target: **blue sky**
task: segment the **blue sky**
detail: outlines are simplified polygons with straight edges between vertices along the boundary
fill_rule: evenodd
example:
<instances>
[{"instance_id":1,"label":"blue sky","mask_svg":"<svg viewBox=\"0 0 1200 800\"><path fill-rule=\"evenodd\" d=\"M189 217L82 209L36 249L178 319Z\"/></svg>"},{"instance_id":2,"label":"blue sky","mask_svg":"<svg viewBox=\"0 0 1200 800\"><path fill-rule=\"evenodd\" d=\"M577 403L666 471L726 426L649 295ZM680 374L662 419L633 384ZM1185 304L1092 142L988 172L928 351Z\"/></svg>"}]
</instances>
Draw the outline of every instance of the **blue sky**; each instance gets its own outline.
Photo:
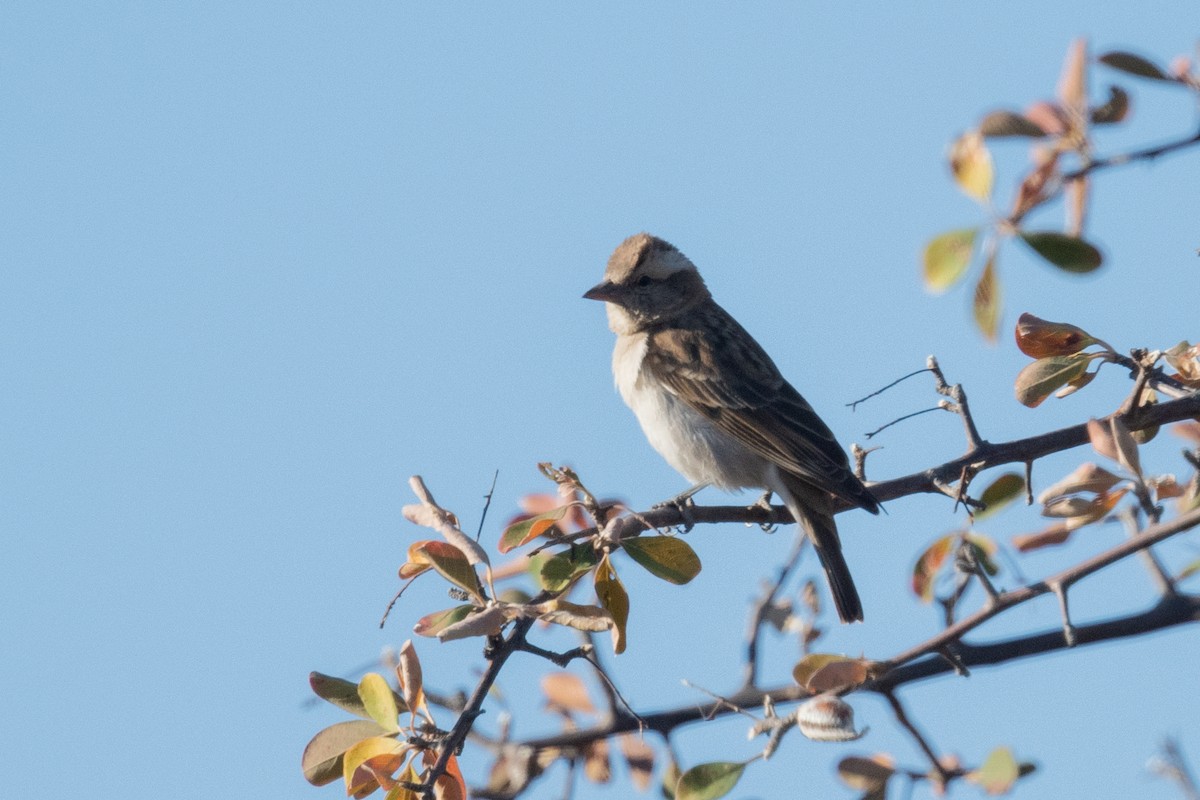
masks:
<instances>
[{"instance_id":1,"label":"blue sky","mask_svg":"<svg viewBox=\"0 0 1200 800\"><path fill-rule=\"evenodd\" d=\"M10 3L0 10L0 339L4 556L0 598L9 794L67 797L341 796L303 783L298 758L307 737L339 715L302 708L309 669L340 673L403 641L417 616L448 604L432 581L414 586L382 633L376 627L407 545L421 534L399 516L413 473L473 527L495 470L500 472L485 542L526 492L545 490L536 462L571 463L594 490L644 507L682 489L682 481L651 451L610 385L610 336L599 307L580 299L623 237L647 229L672 241L698 263L719 301L749 328L845 442L935 399L917 380L852 413L843 405L938 355L950 379L965 383L985 438L1008 440L1110 412L1128 387L1114 370L1075 397L1030 411L1012 399L1012 379L1025 362L1006 334L991 348L972 331L965 291L931 298L918 283L918 253L932 234L980 219L945 174L945 144L994 106L1019 107L1052 93L1069 41L1087 35L1097 51L1122 46L1165 60L1194 46L1199 15L1185 4L1152 13L1135 4L861 4L837 9L787 3L439 5L432 3ZM1186 629L912 687L902 694L936 746L975 762L1002 743L1043 766L1018 796L1175 796L1142 768L1167 733L1198 757L1195 633ZM1011 247L1002 262L1008 332L1021 310L1082 325L1122 349L1195 339L1198 153L1100 176L1089 230L1109 259L1098 276L1064 277ZM747 599L787 550L791 536L729 526L692 534L706 572L684 589L632 577L631 648L612 669L638 707L691 702L680 677L720 692L734 687ZM892 502L885 518L850 513L840 522L869 622L832 631L821 648L884 658L936 630L936 615L906 594L912 560L928 541L962 524L946 501L919 497ZM754 766L738 797L843 796L831 767L845 753L890 750L905 764L922 764L882 702L857 702L870 737L846 748L790 739L771 763ZM930 414L888 432L869 464L873 478L897 476L956 456L964 446L956 419ZM1100 141L1101 152L1182 135L1195 126L1195 106L1178 91L1125 80L1135 97L1131 123ZM1151 603L1152 583L1132 560L1079 587L1072 603L1081 622ZM752 755L741 723L689 728L676 744L688 762ZM418 641L429 683L448 688L471 685L478 647ZM1027 575L1043 575L1123 538L1108 526L1020 562ZM501 680L523 736L552 726L522 693L545 669L528 658ZM1033 603L980 634L985 640L1056 625L1053 602ZM1038 525L1034 512L1014 511L982 527L1003 539ZM1184 469L1166 435L1145 456L1159 472ZM1025 157L1020 144L997 147L1003 192ZM768 678L786 679L794 645L772 640ZM1088 456L1075 452L1037 466L1046 483ZM1195 545L1170 543L1162 555L1177 566L1194 555ZM555 796L562 776L550 776L535 796Z\"/></svg>"}]
</instances>

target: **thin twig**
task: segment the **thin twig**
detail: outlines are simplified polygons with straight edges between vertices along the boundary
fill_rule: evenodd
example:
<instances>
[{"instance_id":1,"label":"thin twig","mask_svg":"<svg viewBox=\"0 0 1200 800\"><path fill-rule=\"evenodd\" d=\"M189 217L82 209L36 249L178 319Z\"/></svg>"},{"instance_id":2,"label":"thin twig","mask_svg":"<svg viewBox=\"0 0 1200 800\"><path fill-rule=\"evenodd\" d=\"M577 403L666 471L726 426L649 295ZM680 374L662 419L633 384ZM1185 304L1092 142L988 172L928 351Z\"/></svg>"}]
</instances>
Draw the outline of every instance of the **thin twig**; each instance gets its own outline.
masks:
<instances>
[{"instance_id":1,"label":"thin twig","mask_svg":"<svg viewBox=\"0 0 1200 800\"><path fill-rule=\"evenodd\" d=\"M768 611L782 587L800 562L806 537L801 533L797 538L790 554L778 570L774 581L770 584L762 597L757 601L752 609L748 631L743 672L743 686L752 687L756 684L758 672L759 640Z\"/></svg>"},{"instance_id":2,"label":"thin twig","mask_svg":"<svg viewBox=\"0 0 1200 800\"><path fill-rule=\"evenodd\" d=\"M865 401L881 394L893 387L906 380L929 370L927 368L914 371L893 381L885 386L859 399L847 404L852 410L856 410L857 406Z\"/></svg>"},{"instance_id":3,"label":"thin twig","mask_svg":"<svg viewBox=\"0 0 1200 800\"><path fill-rule=\"evenodd\" d=\"M926 737L919 731L907 715L904 708L893 690L888 689L882 693L891 706L899 724L907 730L930 762L932 768L936 773L943 786L947 784L953 777L951 773L947 771Z\"/></svg>"},{"instance_id":4,"label":"thin twig","mask_svg":"<svg viewBox=\"0 0 1200 800\"><path fill-rule=\"evenodd\" d=\"M886 429L906 420L928 413L940 410L947 410L940 405L935 406L907 414L895 419L872 431L864 434L864 438L869 440Z\"/></svg>"},{"instance_id":5,"label":"thin twig","mask_svg":"<svg viewBox=\"0 0 1200 800\"><path fill-rule=\"evenodd\" d=\"M498 468L494 473L493 480L489 489L485 497L485 501L475 539L477 543L480 540L485 520L491 504L498 479Z\"/></svg>"}]
</instances>

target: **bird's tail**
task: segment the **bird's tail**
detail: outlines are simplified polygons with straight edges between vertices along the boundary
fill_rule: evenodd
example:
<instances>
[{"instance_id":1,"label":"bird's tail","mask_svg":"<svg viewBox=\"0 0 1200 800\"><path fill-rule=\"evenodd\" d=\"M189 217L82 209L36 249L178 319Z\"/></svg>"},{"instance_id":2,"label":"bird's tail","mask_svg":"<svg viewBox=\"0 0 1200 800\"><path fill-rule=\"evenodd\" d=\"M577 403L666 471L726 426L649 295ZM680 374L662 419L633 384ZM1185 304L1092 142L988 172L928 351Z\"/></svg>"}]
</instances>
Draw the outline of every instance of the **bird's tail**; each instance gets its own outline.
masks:
<instances>
[{"instance_id":1,"label":"bird's tail","mask_svg":"<svg viewBox=\"0 0 1200 800\"><path fill-rule=\"evenodd\" d=\"M831 498L828 494L788 476L781 475L784 491L777 492L812 543L826 575L837 612L841 621L847 623L863 620L862 604L848 566L843 556L839 537L833 515Z\"/></svg>"}]
</instances>

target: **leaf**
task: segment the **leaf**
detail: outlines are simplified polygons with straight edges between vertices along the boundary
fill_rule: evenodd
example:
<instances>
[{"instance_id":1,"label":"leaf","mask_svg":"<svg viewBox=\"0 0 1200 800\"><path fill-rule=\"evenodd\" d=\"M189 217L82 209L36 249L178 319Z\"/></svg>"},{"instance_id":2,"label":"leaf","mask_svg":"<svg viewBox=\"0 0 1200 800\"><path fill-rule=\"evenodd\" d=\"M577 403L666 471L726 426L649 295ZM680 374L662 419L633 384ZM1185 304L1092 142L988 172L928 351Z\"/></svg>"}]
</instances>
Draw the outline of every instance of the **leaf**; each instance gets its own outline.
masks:
<instances>
[{"instance_id":1,"label":"leaf","mask_svg":"<svg viewBox=\"0 0 1200 800\"><path fill-rule=\"evenodd\" d=\"M645 742L642 737L631 734L625 734L619 737L619 743L630 773L631 783L640 791L644 791L649 787L653 773L655 756L653 748Z\"/></svg>"},{"instance_id":2,"label":"leaf","mask_svg":"<svg viewBox=\"0 0 1200 800\"><path fill-rule=\"evenodd\" d=\"M633 537L622 540L621 545L633 560L657 577L677 585L687 584L701 572L701 562L692 548L679 537L658 535Z\"/></svg>"},{"instance_id":3,"label":"leaf","mask_svg":"<svg viewBox=\"0 0 1200 800\"><path fill-rule=\"evenodd\" d=\"M675 800L714 800L728 794L736 785L742 775L746 765L744 762L709 762L692 767L682 774L675 788Z\"/></svg>"},{"instance_id":4,"label":"leaf","mask_svg":"<svg viewBox=\"0 0 1200 800\"><path fill-rule=\"evenodd\" d=\"M1111 84L1108 88L1109 97L1103 105L1092 108L1091 113L1091 121L1095 124L1112 124L1122 121L1127 117L1130 106L1130 101L1128 93L1120 87Z\"/></svg>"},{"instance_id":5,"label":"leaf","mask_svg":"<svg viewBox=\"0 0 1200 800\"><path fill-rule=\"evenodd\" d=\"M953 548L955 539L954 535L947 535L933 542L918 558L913 570L911 585L914 594L926 604L933 600L934 578Z\"/></svg>"},{"instance_id":6,"label":"leaf","mask_svg":"<svg viewBox=\"0 0 1200 800\"><path fill-rule=\"evenodd\" d=\"M370 715L365 708L362 700L358 693L358 684L350 681L316 672L311 672L309 678L310 685L316 695L336 706L350 713L365 719L370 719ZM400 711L406 710L402 706L403 702L398 695L393 694Z\"/></svg>"},{"instance_id":7,"label":"leaf","mask_svg":"<svg viewBox=\"0 0 1200 800\"><path fill-rule=\"evenodd\" d=\"M1110 420L1110 428L1117 452L1117 461L1133 475L1140 479L1142 475L1137 443L1124 423L1119 417L1114 416Z\"/></svg>"},{"instance_id":8,"label":"leaf","mask_svg":"<svg viewBox=\"0 0 1200 800\"><path fill-rule=\"evenodd\" d=\"M405 703L414 713L424 705L423 682L422 668L414 646L411 640L406 640L402 645L398 653L398 661L395 671Z\"/></svg>"},{"instance_id":9,"label":"leaf","mask_svg":"<svg viewBox=\"0 0 1200 800\"><path fill-rule=\"evenodd\" d=\"M569 549L559 552L542 562L535 575L542 588L551 592L561 592L566 590L574 581L594 568L598 562L595 550L589 545L572 545Z\"/></svg>"},{"instance_id":10,"label":"leaf","mask_svg":"<svg viewBox=\"0 0 1200 800\"><path fill-rule=\"evenodd\" d=\"M1177 582L1190 577L1200 571L1200 559L1196 559L1191 562L1182 569L1176 577Z\"/></svg>"},{"instance_id":11,"label":"leaf","mask_svg":"<svg viewBox=\"0 0 1200 800\"><path fill-rule=\"evenodd\" d=\"M424 546L433 540L421 540L414 543L408 547L407 562L399 568L399 578L407 580L414 578L418 575L432 568L432 564L429 560L421 551Z\"/></svg>"},{"instance_id":12,"label":"leaf","mask_svg":"<svg viewBox=\"0 0 1200 800\"><path fill-rule=\"evenodd\" d=\"M974 516L976 520L981 520L991 516L1018 498L1025 490L1025 480L1019 473L1011 472L1001 475L985 488L980 498L987 508L975 511Z\"/></svg>"},{"instance_id":13,"label":"leaf","mask_svg":"<svg viewBox=\"0 0 1200 800\"><path fill-rule=\"evenodd\" d=\"M1020 232L1020 238L1045 260L1064 271L1076 273L1090 273L1102 265L1103 256L1096 247L1080 238L1052 231L1044 232Z\"/></svg>"},{"instance_id":14,"label":"leaf","mask_svg":"<svg viewBox=\"0 0 1200 800\"><path fill-rule=\"evenodd\" d=\"M612 773L609 755L609 745L606 739L601 738L591 741L583 747L584 776L593 783L602 784L610 781Z\"/></svg>"},{"instance_id":15,"label":"leaf","mask_svg":"<svg viewBox=\"0 0 1200 800\"><path fill-rule=\"evenodd\" d=\"M1096 60L1110 67L1134 76L1154 80L1170 82L1176 82L1165 71L1149 60L1132 53L1121 51L1110 51L1099 56Z\"/></svg>"},{"instance_id":16,"label":"leaf","mask_svg":"<svg viewBox=\"0 0 1200 800\"><path fill-rule=\"evenodd\" d=\"M463 620L479 607L471 604L465 604L426 615L418 620L413 628L413 632L421 636L432 637L436 636L447 627Z\"/></svg>"},{"instance_id":17,"label":"leaf","mask_svg":"<svg viewBox=\"0 0 1200 800\"><path fill-rule=\"evenodd\" d=\"M963 536L966 546L970 548L976 561L989 576L996 576L999 572L999 568L995 561L994 557L998 551L998 547L991 538L978 534L968 533Z\"/></svg>"},{"instance_id":18,"label":"leaf","mask_svg":"<svg viewBox=\"0 0 1200 800\"><path fill-rule=\"evenodd\" d=\"M358 685L358 693L365 709L372 719L389 733L399 732L398 718L399 709L391 688L383 677L377 673L371 672L363 676Z\"/></svg>"},{"instance_id":19,"label":"leaf","mask_svg":"<svg viewBox=\"0 0 1200 800\"><path fill-rule=\"evenodd\" d=\"M480 564L488 566L490 562L486 552L475 540L464 533L458 528L458 521L454 514L436 506L430 501L419 504L406 505L402 509L403 516L412 523L434 529L463 554L471 565ZM419 477L414 477L410 482L415 488L423 490L424 486Z\"/></svg>"},{"instance_id":20,"label":"leaf","mask_svg":"<svg viewBox=\"0 0 1200 800\"><path fill-rule=\"evenodd\" d=\"M467 592L480 605L484 604L483 592L477 574L464 553L455 546L449 543L432 540L427 542L420 548L419 553L424 556L438 573L455 585Z\"/></svg>"},{"instance_id":21,"label":"leaf","mask_svg":"<svg viewBox=\"0 0 1200 800\"><path fill-rule=\"evenodd\" d=\"M989 795L998 795L1007 793L1019 777L1019 767L1010 748L1002 747L992 751L979 769L969 774L969 779L976 783Z\"/></svg>"},{"instance_id":22,"label":"leaf","mask_svg":"<svg viewBox=\"0 0 1200 800\"><path fill-rule=\"evenodd\" d=\"M1066 477L1047 488L1039 495L1038 502L1045 505L1058 498L1085 492L1097 494L1106 492L1122 480L1119 476L1091 462L1086 462L1078 467Z\"/></svg>"},{"instance_id":23,"label":"leaf","mask_svg":"<svg viewBox=\"0 0 1200 800\"><path fill-rule=\"evenodd\" d=\"M1047 135L1047 131L1027 117L1018 113L1006 110L999 110L988 113L980 123L979 132L985 137L992 138L1015 137L1024 137L1039 138Z\"/></svg>"},{"instance_id":24,"label":"leaf","mask_svg":"<svg viewBox=\"0 0 1200 800\"><path fill-rule=\"evenodd\" d=\"M819 670L826 665L842 661L851 660L847 656L834 654L820 653L811 653L806 655L793 667L792 676L798 685L806 687L810 678Z\"/></svg>"},{"instance_id":25,"label":"leaf","mask_svg":"<svg viewBox=\"0 0 1200 800\"><path fill-rule=\"evenodd\" d=\"M590 714L596 714L595 707L588 695L586 687L581 678L570 672L562 671L546 674L541 680L541 689L547 700L546 706L552 710L565 711L572 711Z\"/></svg>"},{"instance_id":26,"label":"leaf","mask_svg":"<svg viewBox=\"0 0 1200 800\"><path fill-rule=\"evenodd\" d=\"M995 255L994 250L985 263L983 271L973 293L973 314L976 325L989 342L995 342L997 338L1001 307L1001 294L995 266Z\"/></svg>"},{"instance_id":27,"label":"leaf","mask_svg":"<svg viewBox=\"0 0 1200 800\"><path fill-rule=\"evenodd\" d=\"M575 504L567 504L516 522L509 526L502 535L498 547L499 552L506 553L531 541L555 529L555 524L564 518L572 509Z\"/></svg>"},{"instance_id":28,"label":"leaf","mask_svg":"<svg viewBox=\"0 0 1200 800\"><path fill-rule=\"evenodd\" d=\"M449 625L441 630L436 634L438 639L443 642L478 636L491 636L499 633L504 624L517 616L519 612L516 608L502 605L491 605L475 613L469 615L462 620Z\"/></svg>"},{"instance_id":29,"label":"leaf","mask_svg":"<svg viewBox=\"0 0 1200 800\"><path fill-rule=\"evenodd\" d=\"M1101 455L1114 461L1118 461L1117 447L1113 437L1112 429L1106 422L1092 418L1088 420L1086 426L1090 442L1096 452Z\"/></svg>"},{"instance_id":30,"label":"leaf","mask_svg":"<svg viewBox=\"0 0 1200 800\"><path fill-rule=\"evenodd\" d=\"M538 618L549 623L562 625L585 631L594 632L610 630L614 624L611 614L601 607L576 605L560 598L535 607L540 611Z\"/></svg>"},{"instance_id":31,"label":"leaf","mask_svg":"<svg viewBox=\"0 0 1200 800\"><path fill-rule=\"evenodd\" d=\"M1085 133L1085 114L1087 101L1087 74L1086 70L1087 58L1087 47L1086 40L1081 38L1074 41L1069 48L1058 87L1058 95L1061 105L1067 113L1068 123L1073 130L1081 136Z\"/></svg>"},{"instance_id":32,"label":"leaf","mask_svg":"<svg viewBox=\"0 0 1200 800\"><path fill-rule=\"evenodd\" d=\"M326 785L342 776L342 755L360 741L385 733L384 729L371 720L353 720L334 724L320 731L313 737L305 748L302 758L302 768L305 779L315 786Z\"/></svg>"},{"instance_id":33,"label":"leaf","mask_svg":"<svg viewBox=\"0 0 1200 800\"><path fill-rule=\"evenodd\" d=\"M1140 445L1146 444L1153 440L1157 435L1160 429L1161 425L1153 425L1139 430L1130 432L1133 441ZM1149 386L1143 388L1137 407L1144 409L1157 404L1158 400L1157 392Z\"/></svg>"},{"instance_id":34,"label":"leaf","mask_svg":"<svg viewBox=\"0 0 1200 800\"><path fill-rule=\"evenodd\" d=\"M878 754L869 758L858 756L845 757L838 763L837 770L839 776L849 787L858 791L871 792L881 789L895 772L893 759L888 754Z\"/></svg>"},{"instance_id":35,"label":"leaf","mask_svg":"<svg viewBox=\"0 0 1200 800\"><path fill-rule=\"evenodd\" d=\"M395 766L392 771L399 768L403 753L408 749L408 745L390 737L380 736L362 740L347 750L343 757L343 777L348 795L364 792L378 785L378 781L370 768L364 768L364 763L382 756L386 759L394 760Z\"/></svg>"},{"instance_id":36,"label":"leaf","mask_svg":"<svg viewBox=\"0 0 1200 800\"><path fill-rule=\"evenodd\" d=\"M1015 328L1016 343L1021 352L1033 358L1071 355L1097 343L1097 340L1084 330L1074 325L1047 321L1026 312L1021 315Z\"/></svg>"},{"instance_id":37,"label":"leaf","mask_svg":"<svg viewBox=\"0 0 1200 800\"><path fill-rule=\"evenodd\" d=\"M435 783L435 800L467 800L468 796L467 787L456 756L450 755L446 765L446 771Z\"/></svg>"},{"instance_id":38,"label":"leaf","mask_svg":"<svg viewBox=\"0 0 1200 800\"><path fill-rule=\"evenodd\" d=\"M607 553L596 569L594 577L595 590L601 604L612 616L614 624L611 630L614 652L618 655L625 651L626 645L626 627L630 606L628 595L611 564Z\"/></svg>"},{"instance_id":39,"label":"leaf","mask_svg":"<svg viewBox=\"0 0 1200 800\"><path fill-rule=\"evenodd\" d=\"M979 202L985 204L989 201L994 181L994 172L992 158L979 131L970 131L957 139L951 146L949 157L950 165L954 178L964 193Z\"/></svg>"},{"instance_id":40,"label":"leaf","mask_svg":"<svg viewBox=\"0 0 1200 800\"><path fill-rule=\"evenodd\" d=\"M1085 372L1069 382L1063 387L1054 393L1055 397L1060 399L1068 396L1085 387L1093 381L1099 371Z\"/></svg>"},{"instance_id":41,"label":"leaf","mask_svg":"<svg viewBox=\"0 0 1200 800\"><path fill-rule=\"evenodd\" d=\"M1084 176L1068 183L1066 188L1067 196L1067 218L1066 233L1072 237L1078 237L1082 235L1086 220L1090 185L1089 177Z\"/></svg>"},{"instance_id":42,"label":"leaf","mask_svg":"<svg viewBox=\"0 0 1200 800\"><path fill-rule=\"evenodd\" d=\"M809 676L805 686L813 695L858 686L883 674L885 670L883 664L865 659L840 659L824 664Z\"/></svg>"},{"instance_id":43,"label":"leaf","mask_svg":"<svg viewBox=\"0 0 1200 800\"><path fill-rule=\"evenodd\" d=\"M1090 360L1089 354L1079 353L1069 356L1053 356L1039 359L1023 368L1018 374L1015 383L1015 391L1017 400L1024 405L1031 408L1038 406L1057 389L1075 379L1085 371Z\"/></svg>"},{"instance_id":44,"label":"leaf","mask_svg":"<svg viewBox=\"0 0 1200 800\"><path fill-rule=\"evenodd\" d=\"M1051 179L1060 177L1058 166L1061 154L1057 149L1049 153L1035 152L1035 166L1023 179L1014 197L1012 218L1021 219L1031 210L1050 198L1048 186L1053 185ZM1047 119L1057 119L1049 110ZM1050 131L1055 134L1061 131Z\"/></svg>"},{"instance_id":45,"label":"leaf","mask_svg":"<svg viewBox=\"0 0 1200 800\"><path fill-rule=\"evenodd\" d=\"M927 288L933 292L942 292L960 280L969 265L979 228L967 228L946 232L932 239L926 246L923 259L924 269L924 278Z\"/></svg>"}]
</instances>

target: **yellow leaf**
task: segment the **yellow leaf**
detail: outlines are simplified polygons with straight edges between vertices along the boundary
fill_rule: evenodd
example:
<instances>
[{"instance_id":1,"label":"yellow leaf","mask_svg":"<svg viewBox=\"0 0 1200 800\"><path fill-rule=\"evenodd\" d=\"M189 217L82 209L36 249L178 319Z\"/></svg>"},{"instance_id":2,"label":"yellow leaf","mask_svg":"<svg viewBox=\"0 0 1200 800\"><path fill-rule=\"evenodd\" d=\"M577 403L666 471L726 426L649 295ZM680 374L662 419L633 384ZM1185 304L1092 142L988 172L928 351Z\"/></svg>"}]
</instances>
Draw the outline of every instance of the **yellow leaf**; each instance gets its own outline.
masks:
<instances>
[{"instance_id":1,"label":"yellow leaf","mask_svg":"<svg viewBox=\"0 0 1200 800\"><path fill-rule=\"evenodd\" d=\"M927 243L923 256L923 273L927 288L933 292L942 292L957 282L965 272L969 265L978 231L976 227L945 232Z\"/></svg>"},{"instance_id":2,"label":"yellow leaf","mask_svg":"<svg viewBox=\"0 0 1200 800\"><path fill-rule=\"evenodd\" d=\"M996 273L994 251L987 259L983 272L975 288L973 298L973 315L978 328L990 342L996 342L1001 309L1000 286Z\"/></svg>"},{"instance_id":3,"label":"yellow leaf","mask_svg":"<svg viewBox=\"0 0 1200 800\"><path fill-rule=\"evenodd\" d=\"M611 614L614 624L611 630L614 653L620 655L626 649L626 627L630 606L628 595L611 564L608 554L605 554L595 572L594 579L595 591L602 606Z\"/></svg>"},{"instance_id":4,"label":"yellow leaf","mask_svg":"<svg viewBox=\"0 0 1200 800\"><path fill-rule=\"evenodd\" d=\"M987 204L991 195L994 178L993 162L982 135L977 131L971 131L959 137L952 145L949 158L951 169L955 179L959 186L966 194L980 203Z\"/></svg>"}]
</instances>

